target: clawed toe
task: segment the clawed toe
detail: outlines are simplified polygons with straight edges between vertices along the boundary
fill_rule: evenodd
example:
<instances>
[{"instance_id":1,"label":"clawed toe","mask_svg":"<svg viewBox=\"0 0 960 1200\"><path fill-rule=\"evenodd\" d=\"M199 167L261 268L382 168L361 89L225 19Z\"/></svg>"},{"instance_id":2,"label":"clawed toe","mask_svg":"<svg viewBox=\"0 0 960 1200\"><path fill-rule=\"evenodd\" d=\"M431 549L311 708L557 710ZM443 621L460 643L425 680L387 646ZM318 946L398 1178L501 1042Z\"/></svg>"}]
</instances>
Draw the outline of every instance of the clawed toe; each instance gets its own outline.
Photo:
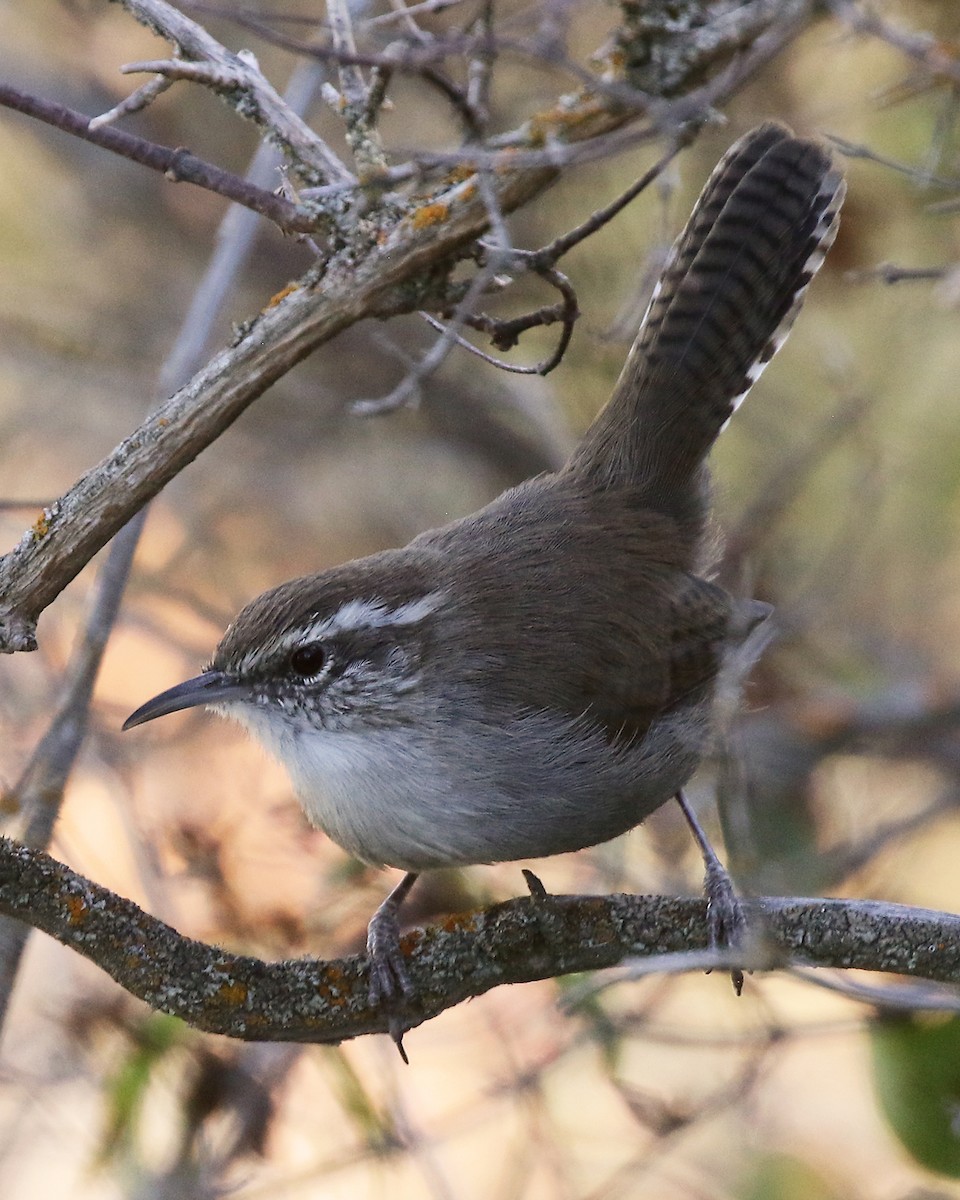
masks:
<instances>
[{"instance_id":1,"label":"clawed toe","mask_svg":"<svg viewBox=\"0 0 960 1200\"><path fill-rule=\"evenodd\" d=\"M398 913L399 907L416 878L416 874L408 873L377 910L368 924L367 937L367 950L369 961L368 997L371 1006L384 1010L388 1020L388 1031L405 1063L409 1061L403 1046L403 1036L411 1024L404 1012L405 1004L415 993L400 943Z\"/></svg>"},{"instance_id":2,"label":"clawed toe","mask_svg":"<svg viewBox=\"0 0 960 1200\"><path fill-rule=\"evenodd\" d=\"M676 798L701 851L705 868L704 886L707 900L708 942L710 950L735 950L742 944L746 927L746 916L729 874L716 855L682 790L677 792ZM744 974L740 968L733 968L730 973L737 996L741 994L744 982Z\"/></svg>"},{"instance_id":3,"label":"clawed toe","mask_svg":"<svg viewBox=\"0 0 960 1200\"><path fill-rule=\"evenodd\" d=\"M705 877L705 891L707 900L708 937L711 950L735 950L742 944L746 925L746 919L742 904L734 889L730 876L720 863L708 865ZM742 992L745 977L741 968L733 968L730 973L735 992L739 996Z\"/></svg>"},{"instance_id":4,"label":"clawed toe","mask_svg":"<svg viewBox=\"0 0 960 1200\"><path fill-rule=\"evenodd\" d=\"M410 997L414 990L399 942L399 929L384 929L384 922L379 922L375 928L372 921L368 931L367 947L370 973L368 995L370 1004L374 1006L391 1005Z\"/></svg>"}]
</instances>

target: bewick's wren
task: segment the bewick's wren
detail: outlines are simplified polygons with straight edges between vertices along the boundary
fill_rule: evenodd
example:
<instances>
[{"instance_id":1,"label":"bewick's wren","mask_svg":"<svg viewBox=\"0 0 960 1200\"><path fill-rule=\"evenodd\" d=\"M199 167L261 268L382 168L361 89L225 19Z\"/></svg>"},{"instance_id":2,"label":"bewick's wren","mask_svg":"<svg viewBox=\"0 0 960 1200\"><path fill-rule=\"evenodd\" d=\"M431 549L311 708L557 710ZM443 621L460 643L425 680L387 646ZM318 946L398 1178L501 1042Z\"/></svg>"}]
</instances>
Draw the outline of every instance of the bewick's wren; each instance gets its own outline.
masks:
<instances>
[{"instance_id":1,"label":"bewick's wren","mask_svg":"<svg viewBox=\"0 0 960 1200\"><path fill-rule=\"evenodd\" d=\"M372 997L389 999L409 986L397 938L396 911L418 872L427 868L541 857L591 846L627 831L683 788L710 743L715 685L725 654L752 620L751 611L703 576L708 502L705 459L718 433L788 333L805 289L834 238L844 185L823 148L767 123L737 142L714 171L669 259L613 395L564 468L513 488L471 517L420 535L408 545L287 583L251 601L228 629L204 673L148 701L123 728L200 704L241 721L286 764L308 817L363 862L401 867L408 873L371 922Z\"/></svg>"}]
</instances>

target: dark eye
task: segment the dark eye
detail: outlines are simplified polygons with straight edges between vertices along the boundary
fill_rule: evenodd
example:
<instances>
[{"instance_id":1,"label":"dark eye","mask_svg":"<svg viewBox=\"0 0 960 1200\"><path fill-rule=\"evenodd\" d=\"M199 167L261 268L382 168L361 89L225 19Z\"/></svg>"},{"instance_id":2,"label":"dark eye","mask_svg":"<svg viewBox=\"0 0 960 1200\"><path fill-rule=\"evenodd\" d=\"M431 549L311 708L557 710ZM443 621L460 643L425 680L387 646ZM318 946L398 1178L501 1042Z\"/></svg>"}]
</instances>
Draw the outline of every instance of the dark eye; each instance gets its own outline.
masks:
<instances>
[{"instance_id":1,"label":"dark eye","mask_svg":"<svg viewBox=\"0 0 960 1200\"><path fill-rule=\"evenodd\" d=\"M327 661L327 653L325 647L320 643L310 643L296 649L290 654L289 665L292 672L301 677L307 678L319 675L323 670Z\"/></svg>"}]
</instances>

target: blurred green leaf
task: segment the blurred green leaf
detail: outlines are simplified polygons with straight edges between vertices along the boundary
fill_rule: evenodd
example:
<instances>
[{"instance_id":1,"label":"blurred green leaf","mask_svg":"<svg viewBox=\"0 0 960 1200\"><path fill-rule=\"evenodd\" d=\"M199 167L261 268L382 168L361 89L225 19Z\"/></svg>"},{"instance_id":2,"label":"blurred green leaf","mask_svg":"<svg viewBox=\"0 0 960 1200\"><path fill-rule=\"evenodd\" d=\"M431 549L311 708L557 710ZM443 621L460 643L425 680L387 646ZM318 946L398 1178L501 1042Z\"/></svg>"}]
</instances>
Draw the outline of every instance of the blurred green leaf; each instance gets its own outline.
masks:
<instances>
[{"instance_id":1,"label":"blurred green leaf","mask_svg":"<svg viewBox=\"0 0 960 1200\"><path fill-rule=\"evenodd\" d=\"M341 1106L344 1112L352 1118L366 1144L380 1151L396 1147L403 1143L390 1117L382 1112L361 1075L340 1047L331 1047L330 1053L324 1056L324 1063L332 1073L337 1086Z\"/></svg>"},{"instance_id":2,"label":"blurred green leaf","mask_svg":"<svg viewBox=\"0 0 960 1200\"><path fill-rule=\"evenodd\" d=\"M882 1109L895 1134L914 1159L932 1171L960 1178L960 1018L951 1017L946 1019L883 1019L872 1027L872 1042L875 1089Z\"/></svg>"},{"instance_id":3,"label":"blurred green leaf","mask_svg":"<svg viewBox=\"0 0 960 1200\"><path fill-rule=\"evenodd\" d=\"M615 1075L619 1066L624 1042L623 1032L610 1017L602 1002L600 992L587 992L578 999L575 1005L570 1005L570 1010L585 1020L590 1034L601 1051L603 1065L609 1076ZM554 983L560 996L560 1003L569 1002L569 994L578 992L591 977L583 973L574 973L554 979Z\"/></svg>"},{"instance_id":4,"label":"blurred green leaf","mask_svg":"<svg viewBox=\"0 0 960 1200\"><path fill-rule=\"evenodd\" d=\"M837 1200L839 1194L828 1185L825 1180L806 1163L786 1155L768 1155L758 1159L746 1181L737 1194L741 1200Z\"/></svg>"},{"instance_id":5,"label":"blurred green leaf","mask_svg":"<svg viewBox=\"0 0 960 1200\"><path fill-rule=\"evenodd\" d=\"M122 1146L129 1144L134 1135L141 1106L157 1065L180 1040L185 1028L184 1023L178 1018L162 1013L152 1013L138 1028L128 1053L105 1084L106 1125L99 1156L102 1162L112 1158Z\"/></svg>"}]
</instances>

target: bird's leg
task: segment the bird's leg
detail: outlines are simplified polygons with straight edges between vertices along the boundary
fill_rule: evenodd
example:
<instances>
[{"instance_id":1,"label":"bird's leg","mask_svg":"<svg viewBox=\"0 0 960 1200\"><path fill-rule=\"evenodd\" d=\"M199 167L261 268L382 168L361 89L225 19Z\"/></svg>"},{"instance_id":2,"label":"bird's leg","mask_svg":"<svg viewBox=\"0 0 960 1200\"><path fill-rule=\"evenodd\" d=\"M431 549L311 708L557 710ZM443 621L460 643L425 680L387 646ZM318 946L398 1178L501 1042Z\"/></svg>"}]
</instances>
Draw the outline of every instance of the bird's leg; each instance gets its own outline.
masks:
<instances>
[{"instance_id":1,"label":"bird's leg","mask_svg":"<svg viewBox=\"0 0 960 1200\"><path fill-rule=\"evenodd\" d=\"M676 799L701 852L705 868L704 889L707 897L708 931L710 949L730 948L734 949L740 944L746 923L742 906L736 894L731 877L717 856L683 791L676 792ZM743 971L736 967L730 973L736 993L741 994L744 981Z\"/></svg>"},{"instance_id":2,"label":"bird's leg","mask_svg":"<svg viewBox=\"0 0 960 1200\"><path fill-rule=\"evenodd\" d=\"M418 873L408 871L380 905L369 922L367 932L367 952L370 962L369 999L372 1006L385 1006L390 1012L389 1031L402 1057L407 1061L402 1042L405 1026L398 1011L403 1000L409 998L414 991L400 945L399 911L405 899L418 877Z\"/></svg>"}]
</instances>

